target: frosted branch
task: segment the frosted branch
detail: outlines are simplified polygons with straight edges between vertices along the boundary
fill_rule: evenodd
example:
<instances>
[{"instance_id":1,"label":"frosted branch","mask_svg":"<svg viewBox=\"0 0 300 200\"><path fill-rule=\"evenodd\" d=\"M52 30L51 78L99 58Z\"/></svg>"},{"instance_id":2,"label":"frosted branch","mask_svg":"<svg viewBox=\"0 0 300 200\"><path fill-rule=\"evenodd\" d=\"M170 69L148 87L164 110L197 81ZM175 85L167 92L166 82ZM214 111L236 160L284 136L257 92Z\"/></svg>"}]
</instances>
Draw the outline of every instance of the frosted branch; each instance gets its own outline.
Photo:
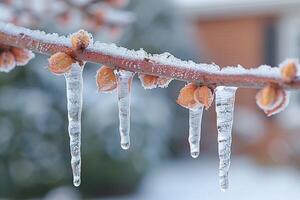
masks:
<instances>
[{"instance_id":1,"label":"frosted branch","mask_svg":"<svg viewBox=\"0 0 300 200\"><path fill-rule=\"evenodd\" d=\"M254 69L246 69L241 66L233 67L227 67L220 69L216 64L198 64L191 61L184 61L177 58L168 53L153 55L148 54L143 49L136 51L127 49L122 47L118 47L114 44L108 44L97 42L82 51L74 52L74 57L79 60L82 60L94 63L103 64L116 68L120 68L134 72L140 72L146 74L171 78L179 80L188 81L200 82L207 85L214 86L229 86L249 88L261 88L270 84L275 84L279 85L284 89L300 89L300 80L298 75L292 83L284 83L281 77L279 68L274 68L264 65ZM69 38L55 34L49 34L39 31L34 31L21 27L15 26L10 24L0 23L0 43L7 45L30 49L34 52L44 54L53 54L57 52L71 52L71 46Z\"/></svg>"}]
</instances>

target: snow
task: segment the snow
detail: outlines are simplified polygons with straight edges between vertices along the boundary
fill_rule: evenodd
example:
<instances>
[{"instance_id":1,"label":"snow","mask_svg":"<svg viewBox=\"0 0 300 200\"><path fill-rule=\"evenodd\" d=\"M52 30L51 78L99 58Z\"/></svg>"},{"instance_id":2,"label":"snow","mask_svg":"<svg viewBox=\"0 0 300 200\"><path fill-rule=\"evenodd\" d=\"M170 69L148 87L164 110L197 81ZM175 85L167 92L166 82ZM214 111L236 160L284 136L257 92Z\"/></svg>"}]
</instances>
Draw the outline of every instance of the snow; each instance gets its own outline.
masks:
<instances>
[{"instance_id":1,"label":"snow","mask_svg":"<svg viewBox=\"0 0 300 200\"><path fill-rule=\"evenodd\" d=\"M19 35L23 33L24 37L27 35L37 40L40 40L48 42L48 43L65 45L67 46L71 46L69 38L68 38L64 36L60 36L56 33L54 33L48 34L43 31L37 30L32 30L22 27L16 26L12 24L8 23L0 22L0 28L1 32L4 32L13 35Z\"/></svg>"},{"instance_id":2,"label":"snow","mask_svg":"<svg viewBox=\"0 0 300 200\"><path fill-rule=\"evenodd\" d=\"M81 145L81 122L82 100L82 90L83 86L82 73L82 67L77 63L72 65L71 70L67 73L65 75L67 91L67 104L68 110L69 128L68 128L70 140L71 162L73 173L73 183L77 188L81 182L80 173L81 175L81 155L80 151Z\"/></svg>"},{"instance_id":3,"label":"snow","mask_svg":"<svg viewBox=\"0 0 300 200\"><path fill-rule=\"evenodd\" d=\"M198 64L190 60L189 61L181 60L175 57L171 54L167 52L166 53L150 55L142 49L136 51L127 49L123 47L119 47L115 44L109 44L98 42L93 43L86 49L89 51L96 52L121 58L125 58L128 59L121 64L129 68L134 68L140 71L141 67L133 62L133 60L138 60L143 61L146 57L151 62L156 64L173 66L178 68L182 68L191 72L199 72L211 74L222 75L238 75L249 74L255 76L259 76L280 78L280 72L279 68L274 68L270 66L264 65L259 66L258 68L246 69L239 65L236 67L226 67L221 70L219 66L213 63L209 64L202 63ZM51 34L47 34L43 31L31 30L25 28L19 27L13 25L0 22L0 31L15 35L19 35L22 33L31 37L37 40L45 41L50 44L55 43L66 46L70 47L70 42L69 37L61 36L55 33ZM180 78L184 77L184 74L172 74ZM40 48L48 48L44 45L39 46L39 43L37 47L40 51ZM163 72L163 68L158 68L158 72Z\"/></svg>"},{"instance_id":4,"label":"snow","mask_svg":"<svg viewBox=\"0 0 300 200\"><path fill-rule=\"evenodd\" d=\"M216 97L216 108L217 118L218 140L218 146L220 163L219 164L219 169L220 185L222 192L229 188L228 175L230 164L231 147L232 137L232 129L233 121L234 107L236 87L230 87L218 86L215 91Z\"/></svg>"},{"instance_id":5,"label":"snow","mask_svg":"<svg viewBox=\"0 0 300 200\"><path fill-rule=\"evenodd\" d=\"M118 87L117 85L118 94L118 98L119 118L119 128L121 140L121 147L125 150L129 149L130 145L130 134L129 136L130 128L130 96L132 79L135 73L123 70L116 70L115 73L117 77Z\"/></svg>"},{"instance_id":6,"label":"snow","mask_svg":"<svg viewBox=\"0 0 300 200\"><path fill-rule=\"evenodd\" d=\"M201 129L201 125L203 110L203 106L200 106L195 109L189 109L189 137L190 153L193 158L197 158L199 156L200 150Z\"/></svg>"}]
</instances>

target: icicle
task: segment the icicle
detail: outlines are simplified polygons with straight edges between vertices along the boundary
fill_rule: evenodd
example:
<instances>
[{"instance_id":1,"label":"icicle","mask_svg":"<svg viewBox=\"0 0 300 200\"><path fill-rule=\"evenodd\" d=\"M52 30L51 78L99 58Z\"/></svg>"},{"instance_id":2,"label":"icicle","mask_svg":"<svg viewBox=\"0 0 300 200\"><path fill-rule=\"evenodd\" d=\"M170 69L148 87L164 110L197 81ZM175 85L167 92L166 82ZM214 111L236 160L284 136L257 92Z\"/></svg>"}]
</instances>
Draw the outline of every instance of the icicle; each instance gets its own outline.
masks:
<instances>
[{"instance_id":1,"label":"icicle","mask_svg":"<svg viewBox=\"0 0 300 200\"><path fill-rule=\"evenodd\" d=\"M121 70L116 70L115 73L117 77L118 84L117 89L118 87L118 97L119 117L119 128L121 140L121 147L126 150L130 147L130 138L129 134L130 130L130 91L132 79L134 75L134 73L129 71Z\"/></svg>"},{"instance_id":2,"label":"icicle","mask_svg":"<svg viewBox=\"0 0 300 200\"><path fill-rule=\"evenodd\" d=\"M191 155L193 158L197 158L199 156L200 148L201 129L201 125L203 110L203 106L200 106L194 109L189 109L189 139L190 151Z\"/></svg>"},{"instance_id":3,"label":"icicle","mask_svg":"<svg viewBox=\"0 0 300 200\"><path fill-rule=\"evenodd\" d=\"M82 66L76 63L72 65L71 70L65 74L66 83L67 91L67 100L68 114L69 126L68 128L70 140L71 162L72 169L73 173L73 184L77 187L81 184L81 157L80 153L81 143L81 122L82 100L82 89L83 85L82 74Z\"/></svg>"},{"instance_id":4,"label":"icicle","mask_svg":"<svg viewBox=\"0 0 300 200\"><path fill-rule=\"evenodd\" d=\"M220 181L219 179L221 190L223 191L227 190L229 185L228 180L228 175L230 164L231 146L232 136L231 136L233 120L234 107L236 87L228 87L220 86L216 88L216 108L217 118L218 138L219 164L219 175Z\"/></svg>"}]
</instances>

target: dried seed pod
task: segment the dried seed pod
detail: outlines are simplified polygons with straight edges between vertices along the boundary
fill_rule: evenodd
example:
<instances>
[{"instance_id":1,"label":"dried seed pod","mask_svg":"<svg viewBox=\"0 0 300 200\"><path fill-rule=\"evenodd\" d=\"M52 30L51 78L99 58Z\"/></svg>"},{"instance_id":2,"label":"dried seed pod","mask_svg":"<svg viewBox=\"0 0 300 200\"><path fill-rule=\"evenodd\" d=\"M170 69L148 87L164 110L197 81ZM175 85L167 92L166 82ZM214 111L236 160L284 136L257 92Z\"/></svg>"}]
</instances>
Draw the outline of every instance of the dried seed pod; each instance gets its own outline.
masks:
<instances>
[{"instance_id":1,"label":"dried seed pod","mask_svg":"<svg viewBox=\"0 0 300 200\"><path fill-rule=\"evenodd\" d=\"M196 84L190 83L188 84L180 90L179 97L178 95L177 103L183 107L190 109L193 109L200 105L199 103L195 101L194 94L194 93L197 88Z\"/></svg>"},{"instance_id":2,"label":"dried seed pod","mask_svg":"<svg viewBox=\"0 0 300 200\"><path fill-rule=\"evenodd\" d=\"M3 51L0 55L0 71L3 72L8 72L12 70L15 66L15 59L13 54L9 51Z\"/></svg>"},{"instance_id":3,"label":"dried seed pod","mask_svg":"<svg viewBox=\"0 0 300 200\"><path fill-rule=\"evenodd\" d=\"M117 81L116 77L112 68L106 66L102 66L97 72L96 81L99 91L104 92L112 91L112 90L116 89L117 85Z\"/></svg>"},{"instance_id":4,"label":"dried seed pod","mask_svg":"<svg viewBox=\"0 0 300 200\"><path fill-rule=\"evenodd\" d=\"M91 36L90 35L87 31L83 30L79 30L79 31L71 35L71 43L73 48L77 50L83 50L88 47L89 44L91 40Z\"/></svg>"},{"instance_id":5,"label":"dried seed pod","mask_svg":"<svg viewBox=\"0 0 300 200\"><path fill-rule=\"evenodd\" d=\"M295 79L297 72L297 70L299 65L298 60L293 59L289 59L285 61L280 65L281 71L281 75L282 79L286 82L291 82Z\"/></svg>"},{"instance_id":6,"label":"dried seed pod","mask_svg":"<svg viewBox=\"0 0 300 200\"><path fill-rule=\"evenodd\" d=\"M14 48L10 48L12 49L10 50L12 54L13 54L15 59L16 65L26 65L34 56L34 55L30 50L22 48L12 47Z\"/></svg>"},{"instance_id":7,"label":"dried seed pod","mask_svg":"<svg viewBox=\"0 0 300 200\"><path fill-rule=\"evenodd\" d=\"M157 87L157 85L158 77L156 76L150 75L139 73L139 75L138 75L143 87L146 89L152 89Z\"/></svg>"},{"instance_id":8,"label":"dried seed pod","mask_svg":"<svg viewBox=\"0 0 300 200\"><path fill-rule=\"evenodd\" d=\"M207 110L211 105L213 101L214 97L214 95L211 89L206 86L201 86L196 89L194 93L194 97L195 101L203 105L204 105L205 109Z\"/></svg>"},{"instance_id":9,"label":"dried seed pod","mask_svg":"<svg viewBox=\"0 0 300 200\"><path fill-rule=\"evenodd\" d=\"M69 55L63 52L58 52L53 55L48 59L49 63L49 67L48 67L51 72L57 75L60 75L65 73L71 69L72 63L74 63L74 62L73 58Z\"/></svg>"},{"instance_id":10,"label":"dried seed pod","mask_svg":"<svg viewBox=\"0 0 300 200\"><path fill-rule=\"evenodd\" d=\"M267 107L271 105L275 102L277 93L277 88L273 86L270 85L265 87L258 92L256 97L257 101L257 104L262 108Z\"/></svg>"},{"instance_id":11,"label":"dried seed pod","mask_svg":"<svg viewBox=\"0 0 300 200\"><path fill-rule=\"evenodd\" d=\"M276 114L280 112L286 108L288 104L289 100L289 93L278 87L274 86L266 86L266 87L262 89L257 93L256 98L257 105L269 116Z\"/></svg>"},{"instance_id":12,"label":"dried seed pod","mask_svg":"<svg viewBox=\"0 0 300 200\"><path fill-rule=\"evenodd\" d=\"M172 78L162 77L158 77L157 82L158 87L163 88L164 88L168 87L169 83L173 80Z\"/></svg>"}]
</instances>

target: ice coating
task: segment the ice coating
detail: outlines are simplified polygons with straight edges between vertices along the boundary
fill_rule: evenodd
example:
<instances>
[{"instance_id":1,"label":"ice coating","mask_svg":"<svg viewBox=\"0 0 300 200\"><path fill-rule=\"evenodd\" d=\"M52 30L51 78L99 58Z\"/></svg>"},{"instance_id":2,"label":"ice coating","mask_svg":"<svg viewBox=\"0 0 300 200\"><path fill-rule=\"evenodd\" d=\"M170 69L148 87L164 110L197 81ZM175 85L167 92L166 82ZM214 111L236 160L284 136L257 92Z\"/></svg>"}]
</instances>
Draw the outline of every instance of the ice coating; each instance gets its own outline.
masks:
<instances>
[{"instance_id":1,"label":"ice coating","mask_svg":"<svg viewBox=\"0 0 300 200\"><path fill-rule=\"evenodd\" d=\"M115 73L117 77L118 87L117 85L119 116L119 129L121 140L121 146L124 150L129 149L130 145L130 134L129 136L130 130L130 91L132 80L134 73L129 71L121 70L116 70Z\"/></svg>"},{"instance_id":2,"label":"ice coating","mask_svg":"<svg viewBox=\"0 0 300 200\"><path fill-rule=\"evenodd\" d=\"M197 158L199 156L200 150L201 129L201 125L203 110L203 106L200 106L194 109L189 109L189 137L190 153L193 158Z\"/></svg>"},{"instance_id":3,"label":"ice coating","mask_svg":"<svg viewBox=\"0 0 300 200\"><path fill-rule=\"evenodd\" d=\"M235 93L237 89L236 87L232 87L218 86L215 91L216 98L215 99L217 118L218 140L219 164L219 181L222 192L229 188L228 174L230 165L231 146L232 138L232 133L233 117L234 111Z\"/></svg>"},{"instance_id":4,"label":"ice coating","mask_svg":"<svg viewBox=\"0 0 300 200\"><path fill-rule=\"evenodd\" d=\"M82 100L82 90L83 86L82 71L82 66L76 63L72 65L71 70L65 74L67 93L67 101L68 115L69 125L68 129L70 140L71 163L73 175L73 184L77 187L81 184L81 154L80 150L81 146L81 122Z\"/></svg>"}]
</instances>

